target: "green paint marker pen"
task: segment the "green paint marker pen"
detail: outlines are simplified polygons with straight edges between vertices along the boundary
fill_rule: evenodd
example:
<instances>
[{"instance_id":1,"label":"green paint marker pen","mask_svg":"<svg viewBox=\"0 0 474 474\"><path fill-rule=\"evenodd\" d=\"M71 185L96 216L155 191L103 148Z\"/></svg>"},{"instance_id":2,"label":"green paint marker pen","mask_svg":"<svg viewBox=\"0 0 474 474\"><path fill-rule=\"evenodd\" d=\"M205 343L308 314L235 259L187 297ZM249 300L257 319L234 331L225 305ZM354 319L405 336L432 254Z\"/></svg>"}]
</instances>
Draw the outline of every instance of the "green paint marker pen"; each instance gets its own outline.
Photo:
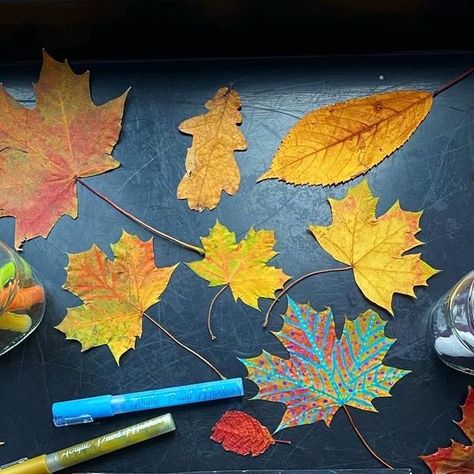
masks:
<instances>
[{"instance_id":1,"label":"green paint marker pen","mask_svg":"<svg viewBox=\"0 0 474 474\"><path fill-rule=\"evenodd\" d=\"M13 463L0 467L0 474L51 474L61 470L132 445L151 439L163 434L171 432L175 430L175 423L170 413L165 415L119 430L62 450L51 454L44 455L31 459L22 459Z\"/></svg>"}]
</instances>

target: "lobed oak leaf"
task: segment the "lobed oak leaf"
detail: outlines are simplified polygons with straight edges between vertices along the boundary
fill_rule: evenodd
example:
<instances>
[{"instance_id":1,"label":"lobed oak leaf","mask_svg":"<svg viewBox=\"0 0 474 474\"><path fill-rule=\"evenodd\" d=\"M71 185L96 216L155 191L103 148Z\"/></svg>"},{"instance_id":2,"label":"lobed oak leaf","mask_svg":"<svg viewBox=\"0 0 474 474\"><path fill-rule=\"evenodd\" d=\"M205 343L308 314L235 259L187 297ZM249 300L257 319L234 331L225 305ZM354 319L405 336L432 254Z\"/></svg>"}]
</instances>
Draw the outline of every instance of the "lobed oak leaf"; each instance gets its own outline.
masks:
<instances>
[{"instance_id":1,"label":"lobed oak leaf","mask_svg":"<svg viewBox=\"0 0 474 474\"><path fill-rule=\"evenodd\" d=\"M233 155L233 151L243 151L247 149L246 140L238 126L242 123L242 117L240 112L241 104L239 95L233 88L222 87L216 93L213 98L206 102L205 107L209 110L206 114L190 118L181 123L179 127L180 131L193 136L192 146L188 148L186 160L186 173L179 184L177 194L178 199L187 199L190 208L201 212L206 208L212 210L218 205L222 191L232 196L237 192L240 182L240 171Z\"/></svg>"}]
</instances>

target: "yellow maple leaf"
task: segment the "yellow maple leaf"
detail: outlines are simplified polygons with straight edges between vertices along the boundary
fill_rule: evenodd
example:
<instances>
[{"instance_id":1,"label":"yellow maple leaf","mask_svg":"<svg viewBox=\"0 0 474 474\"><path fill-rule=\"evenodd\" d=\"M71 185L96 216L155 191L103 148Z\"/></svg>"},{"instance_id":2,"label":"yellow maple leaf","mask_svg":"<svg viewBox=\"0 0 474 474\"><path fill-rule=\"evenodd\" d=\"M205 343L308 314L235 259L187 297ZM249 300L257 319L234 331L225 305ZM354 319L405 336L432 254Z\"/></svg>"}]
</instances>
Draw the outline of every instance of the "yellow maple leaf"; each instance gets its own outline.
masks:
<instances>
[{"instance_id":1,"label":"yellow maple leaf","mask_svg":"<svg viewBox=\"0 0 474 474\"><path fill-rule=\"evenodd\" d=\"M198 275L209 282L210 287L225 285L223 289L230 287L235 301L239 300L258 310L258 298L274 298L276 291L282 288L284 284L290 277L279 268L268 266L267 262L277 254L273 248L276 242L273 230L258 230L250 229L245 237L237 244L235 233L231 232L218 221L208 236L201 239L205 252L205 259L187 264ZM212 310L212 304L210 305L209 318ZM210 334L214 337L209 325Z\"/></svg>"},{"instance_id":2,"label":"yellow maple leaf","mask_svg":"<svg viewBox=\"0 0 474 474\"><path fill-rule=\"evenodd\" d=\"M419 222L422 212L413 212L402 210L398 201L382 216L376 218L375 213L378 199L372 195L367 180L348 190L347 196L340 200L329 199L332 212L332 224L327 227L317 226L309 227L319 244L334 258L352 267L356 283L367 298L392 313L392 299L394 292L414 296L414 286L427 285L427 279L439 272L420 259L420 254L403 254L407 251L423 243L414 236L420 231Z\"/></svg>"},{"instance_id":3,"label":"yellow maple leaf","mask_svg":"<svg viewBox=\"0 0 474 474\"><path fill-rule=\"evenodd\" d=\"M209 110L206 114L190 118L181 123L179 127L180 131L193 136L192 146L188 148L186 160L186 173L178 186L177 195L178 199L187 199L190 208L201 212L206 208L212 210L218 205L222 191L232 195L237 192L240 182L240 172L233 154L235 150L244 151L248 147L244 136L237 125L241 124L242 117L239 111L241 104L239 94L233 89L224 87L219 89L213 98L205 103L205 107Z\"/></svg>"},{"instance_id":4,"label":"yellow maple leaf","mask_svg":"<svg viewBox=\"0 0 474 474\"><path fill-rule=\"evenodd\" d=\"M277 179L293 184L330 185L345 182L368 171L406 142L431 109L433 95L429 92L411 90L382 93L355 99L324 107L309 113L296 123L283 140L273 159L270 169L258 180Z\"/></svg>"},{"instance_id":5,"label":"yellow maple leaf","mask_svg":"<svg viewBox=\"0 0 474 474\"><path fill-rule=\"evenodd\" d=\"M114 256L114 260L109 260L103 252L95 245L89 250L81 253L69 255L69 263L66 268L67 278L64 288L80 298L84 304L73 308L69 308L63 321L55 327L66 334L67 338L77 340L81 343L83 351L102 345L108 345L117 363L125 352L135 347L136 338L142 335L142 318L145 311L160 300L160 296L166 288L176 266L160 268L155 267L153 244L151 239L144 242L137 237L124 232L119 241L111 246Z\"/></svg>"}]
</instances>

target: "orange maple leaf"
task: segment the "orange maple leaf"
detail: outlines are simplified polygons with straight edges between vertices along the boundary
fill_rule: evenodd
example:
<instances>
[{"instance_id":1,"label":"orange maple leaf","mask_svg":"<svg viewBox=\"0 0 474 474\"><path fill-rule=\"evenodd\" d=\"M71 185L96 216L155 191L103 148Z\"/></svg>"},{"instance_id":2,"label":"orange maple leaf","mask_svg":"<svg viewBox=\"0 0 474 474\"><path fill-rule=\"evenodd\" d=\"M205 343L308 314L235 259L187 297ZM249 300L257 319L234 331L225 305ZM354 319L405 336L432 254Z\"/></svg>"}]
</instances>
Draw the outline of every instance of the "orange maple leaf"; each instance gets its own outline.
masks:
<instances>
[{"instance_id":1,"label":"orange maple leaf","mask_svg":"<svg viewBox=\"0 0 474 474\"><path fill-rule=\"evenodd\" d=\"M161 294L166 288L176 266L160 268L155 266L152 240L144 242L137 237L124 232L117 243L110 245L115 257L113 261L108 260L105 254L95 245L89 250L81 253L69 255L69 263L67 267L67 280L64 288L76 295L84 302L81 306L68 309L67 315L57 328L66 334L68 339L74 339L81 342L83 351L102 345L108 345L117 363L127 350L135 348L136 338L142 335L142 317L148 308L158 302Z\"/></svg>"},{"instance_id":2,"label":"orange maple leaf","mask_svg":"<svg viewBox=\"0 0 474 474\"><path fill-rule=\"evenodd\" d=\"M77 178L93 176L118 167L119 163L110 154L119 137L124 104L127 93L101 106L96 106L91 99L89 87L89 72L79 75L74 74L67 63L56 62L47 53L43 53L43 65L39 80L35 85L36 105L34 109L26 108L19 103L0 85L0 173L2 177L0 184L0 215L17 217L15 244L18 248L23 241L39 236L46 237L62 214L77 218L77 203L76 182Z\"/></svg>"},{"instance_id":3,"label":"orange maple leaf","mask_svg":"<svg viewBox=\"0 0 474 474\"><path fill-rule=\"evenodd\" d=\"M447 448L440 448L436 453L429 455L419 457L430 467L432 474L472 474L474 471L474 446L467 446L452 440L452 446ZM464 406L462 406L463 418L461 422L456 423L462 430L471 442L474 443L474 390L470 386Z\"/></svg>"}]
</instances>

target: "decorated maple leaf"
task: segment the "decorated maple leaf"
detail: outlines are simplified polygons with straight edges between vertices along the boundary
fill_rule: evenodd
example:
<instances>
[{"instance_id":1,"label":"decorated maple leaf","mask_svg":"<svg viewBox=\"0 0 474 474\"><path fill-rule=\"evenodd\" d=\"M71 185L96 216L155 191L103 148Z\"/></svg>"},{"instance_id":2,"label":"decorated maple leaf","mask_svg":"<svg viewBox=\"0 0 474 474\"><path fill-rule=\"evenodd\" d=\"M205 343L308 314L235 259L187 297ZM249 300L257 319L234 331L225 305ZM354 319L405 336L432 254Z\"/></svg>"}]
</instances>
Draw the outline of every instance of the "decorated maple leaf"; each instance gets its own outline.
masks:
<instances>
[{"instance_id":1,"label":"decorated maple leaf","mask_svg":"<svg viewBox=\"0 0 474 474\"><path fill-rule=\"evenodd\" d=\"M181 123L179 127L180 131L193 136L192 146L188 148L186 160L186 173L178 186L177 195L178 199L187 199L189 207L195 210L202 211L206 208L213 210L218 204L223 190L231 196L237 192L240 182L240 171L233 155L235 150L244 151L248 147L244 136L237 125L242 124L242 117L239 111L241 106L240 98L237 92L232 88L224 87L218 90L213 98L205 103L205 107L209 110L206 114L190 118Z\"/></svg>"},{"instance_id":2,"label":"decorated maple leaf","mask_svg":"<svg viewBox=\"0 0 474 474\"><path fill-rule=\"evenodd\" d=\"M252 307L258 309L258 298L273 298L277 290L282 288L284 284L290 277L279 268L273 267L266 264L278 253L273 250L276 241L273 231L267 230L258 230L250 229L245 237L237 244L235 233L231 232L224 226L217 221L209 236L201 239L205 252L205 258L188 264L191 269L202 278L208 281L210 287L225 285L216 297L229 286L235 300L239 300ZM215 297L209 311L209 320L212 310L212 305L215 301ZM209 325L211 337L215 338Z\"/></svg>"},{"instance_id":3,"label":"decorated maple leaf","mask_svg":"<svg viewBox=\"0 0 474 474\"><path fill-rule=\"evenodd\" d=\"M310 226L310 230L320 245L335 259L349 265L353 269L355 281L363 293L369 300L386 309L392 314L392 299L394 292L414 296L414 286L427 285L428 278L439 272L420 259L420 254L404 254L407 251L423 243L414 236L420 231L419 222L422 212L412 212L401 209L398 201L382 216L376 217L375 213L378 199L372 195L366 180L349 189L346 197L340 200L329 199L332 212L332 222L328 227Z\"/></svg>"},{"instance_id":4,"label":"decorated maple leaf","mask_svg":"<svg viewBox=\"0 0 474 474\"><path fill-rule=\"evenodd\" d=\"M345 321L341 338L337 339L333 315L330 308L317 312L308 304L298 304L288 297L288 309L283 317L284 323L282 330L274 333L289 353L289 357L285 359L270 354L264 351L262 355L248 359L239 359L248 369L248 378L258 385L259 391L254 399L266 400L286 404L286 410L276 432L289 427L307 424L322 420L329 426L333 417L340 407L349 406L368 411L377 411L372 402L374 398L390 396L390 390L408 371L384 365L382 361L395 340L385 337L384 332L385 323L376 312L369 310L359 315L357 319Z\"/></svg>"},{"instance_id":5,"label":"decorated maple leaf","mask_svg":"<svg viewBox=\"0 0 474 474\"><path fill-rule=\"evenodd\" d=\"M260 423L257 419L242 411L227 411L218 421L212 429L211 440L221 444L226 451L230 451L243 456L250 454L254 457L263 454L269 447L277 442L291 444L287 441L275 440L267 428Z\"/></svg>"},{"instance_id":6,"label":"decorated maple leaf","mask_svg":"<svg viewBox=\"0 0 474 474\"><path fill-rule=\"evenodd\" d=\"M440 448L436 453L429 455L419 457L430 467L432 474L472 474L474 471L474 445L467 446L452 440L452 446L448 448ZM474 390L470 387L464 404L462 407L463 417L462 421L455 423L460 427L471 443L474 443Z\"/></svg>"},{"instance_id":7,"label":"decorated maple leaf","mask_svg":"<svg viewBox=\"0 0 474 474\"><path fill-rule=\"evenodd\" d=\"M109 260L102 250L95 245L88 251L70 255L67 270L67 279L64 287L83 301L82 305L68 309L66 317L56 328L66 334L67 338L77 340L81 343L83 351L102 345L108 345L117 363L126 351L135 348L136 339L142 336L142 318L148 308L158 302L161 295L166 288L176 265L171 267L156 268L152 240L143 242L136 236L123 232L119 241L111 246L114 256L114 260Z\"/></svg>"},{"instance_id":8,"label":"decorated maple leaf","mask_svg":"<svg viewBox=\"0 0 474 474\"><path fill-rule=\"evenodd\" d=\"M67 63L58 63L44 52L43 65L39 80L35 85L36 105L34 109L24 107L8 94L4 87L0 85L0 173L2 177L0 184L0 203L1 215L16 217L15 245L19 247L23 241L39 236L46 237L59 218L65 214L77 218L77 201L76 182L78 178L93 176L116 168L120 165L110 154L119 137L126 94L98 107L92 102L89 89L89 72L79 75L74 74Z\"/></svg>"},{"instance_id":9,"label":"decorated maple leaf","mask_svg":"<svg viewBox=\"0 0 474 474\"><path fill-rule=\"evenodd\" d=\"M311 112L298 121L285 137L273 159L270 169L259 180L277 179L294 184L329 185L345 182L370 170L407 141L431 109L433 94L426 91L407 90L377 94L366 97L354 99L325 107Z\"/></svg>"}]
</instances>

